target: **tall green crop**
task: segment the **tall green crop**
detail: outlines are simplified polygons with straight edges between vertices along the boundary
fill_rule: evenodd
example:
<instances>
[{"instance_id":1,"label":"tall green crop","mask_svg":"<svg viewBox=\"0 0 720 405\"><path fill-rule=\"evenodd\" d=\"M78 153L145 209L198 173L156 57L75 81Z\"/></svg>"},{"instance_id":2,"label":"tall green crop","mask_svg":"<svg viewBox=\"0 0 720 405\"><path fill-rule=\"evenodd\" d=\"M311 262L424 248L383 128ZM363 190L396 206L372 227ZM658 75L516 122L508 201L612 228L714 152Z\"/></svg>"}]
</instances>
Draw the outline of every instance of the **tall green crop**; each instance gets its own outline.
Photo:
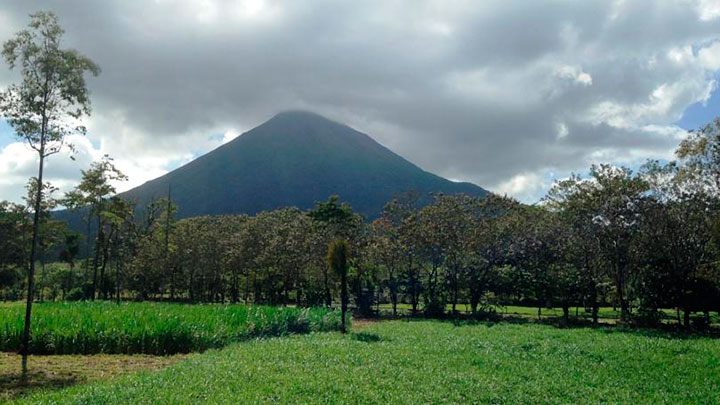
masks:
<instances>
[{"instance_id":1,"label":"tall green crop","mask_svg":"<svg viewBox=\"0 0 720 405\"><path fill-rule=\"evenodd\" d=\"M158 303L124 303L119 305L107 302L77 303L45 303L37 305L37 320L33 325L30 352L36 354L144 353L149 354L164 354L183 353L223 346L231 342L258 337L322 331L341 330L340 312L324 308L281 308L262 306L232 305L193 305ZM22 306L14 303L0 305L0 351L17 351L20 347L23 323Z\"/></svg>"}]
</instances>

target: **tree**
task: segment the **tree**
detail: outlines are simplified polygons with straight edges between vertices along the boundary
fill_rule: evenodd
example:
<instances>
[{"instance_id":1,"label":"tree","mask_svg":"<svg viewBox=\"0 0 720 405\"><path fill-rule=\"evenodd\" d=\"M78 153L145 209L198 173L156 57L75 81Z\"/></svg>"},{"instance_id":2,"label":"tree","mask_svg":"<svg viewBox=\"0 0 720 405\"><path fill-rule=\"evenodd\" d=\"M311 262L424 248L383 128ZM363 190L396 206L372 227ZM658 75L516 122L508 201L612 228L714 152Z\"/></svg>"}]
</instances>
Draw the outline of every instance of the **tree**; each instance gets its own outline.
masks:
<instances>
[{"instance_id":1,"label":"tree","mask_svg":"<svg viewBox=\"0 0 720 405\"><path fill-rule=\"evenodd\" d=\"M629 304L626 290L633 266L635 237L638 233L641 225L648 187L647 183L641 178L633 175L629 169L613 167L608 165L592 166L591 173L594 187L592 193L595 206L594 215L592 221L599 239L602 253L610 266L610 275L615 285L616 298L620 304L622 317L626 319L629 315Z\"/></svg>"},{"instance_id":2,"label":"tree","mask_svg":"<svg viewBox=\"0 0 720 405\"><path fill-rule=\"evenodd\" d=\"M90 102L85 80L86 71L96 75L100 72L98 66L88 58L73 50L60 48L63 31L55 15L47 12L38 12L31 15L29 29L19 31L14 38L4 43L2 54L11 69L19 67L22 78L20 84L13 84L0 94L0 112L14 130L17 136L23 139L38 153L39 161L37 180L38 187L33 216L33 223L25 323L21 350L23 371L26 375L33 292L33 287L43 189L43 172L45 159L61 150L69 134L85 134L85 128L81 123L81 118L90 113Z\"/></svg>"},{"instance_id":3,"label":"tree","mask_svg":"<svg viewBox=\"0 0 720 405\"><path fill-rule=\"evenodd\" d=\"M173 216L176 211L176 206L172 203L171 190L171 184L168 184L168 193L166 201L164 224L164 260L165 274L170 273L171 282L170 287L170 296L171 300L175 300L175 269L170 267L169 258L169 241Z\"/></svg>"},{"instance_id":4,"label":"tree","mask_svg":"<svg viewBox=\"0 0 720 405\"><path fill-rule=\"evenodd\" d=\"M443 250L446 243L442 226L444 213L438 205L433 204L425 207L418 214L418 220L413 231L414 237L425 269L423 295L424 311L430 316L438 316L444 314L446 301L445 290L443 283Z\"/></svg>"},{"instance_id":5,"label":"tree","mask_svg":"<svg viewBox=\"0 0 720 405\"><path fill-rule=\"evenodd\" d=\"M86 251L85 270L87 275L89 264L89 254L91 235L90 223L95 216L97 229L94 252L92 285L90 298L95 300L98 284L98 271L100 264L100 256L106 246L107 236L104 228L103 217L108 204L108 198L116 192L113 182L128 180L126 176L113 164L113 160L108 155L104 155L101 159L92 163L89 169L83 170L81 182L70 192L66 193L65 204L75 210L82 208L87 209L86 222L87 227L86 242Z\"/></svg>"},{"instance_id":6,"label":"tree","mask_svg":"<svg viewBox=\"0 0 720 405\"><path fill-rule=\"evenodd\" d=\"M596 302L600 280L597 270L605 267L607 276L613 281L616 302L620 305L622 318L627 319L630 314L628 286L632 284L630 278L636 274L639 256L637 247L648 204L649 184L643 177L632 173L630 169L603 164L591 166L590 179L580 179L577 175L556 184L546 197L546 201L550 207L563 211L564 220L570 224L576 241L582 248L573 250L575 255L573 261L578 269L588 277L592 295L592 301ZM593 304L593 319L597 319L597 305Z\"/></svg>"},{"instance_id":7,"label":"tree","mask_svg":"<svg viewBox=\"0 0 720 405\"><path fill-rule=\"evenodd\" d=\"M650 186L650 196L647 213L648 220L644 222L642 232L643 251L646 266L652 269L652 273L643 278L643 284L654 288L643 288L643 305L654 312L663 305L671 305L684 310L683 325L690 327L690 313L700 308L693 299L696 295L694 290L702 284L699 279L703 269L710 268L714 259L711 247L714 227L720 202L711 188L707 187L707 179L696 165L680 166L673 162L663 165L656 161L650 161L642 169L642 176Z\"/></svg>"},{"instance_id":8,"label":"tree","mask_svg":"<svg viewBox=\"0 0 720 405\"><path fill-rule=\"evenodd\" d=\"M115 299L119 304L121 287L120 273L123 266L124 258L129 255L130 245L135 239L135 233L134 210L135 206L133 202L115 196L110 198L103 214L103 221L108 227L107 235L108 235L104 250L103 267L100 279L101 289L106 299L112 293L111 289L107 287L105 280L105 268L111 255L114 258L115 266Z\"/></svg>"},{"instance_id":9,"label":"tree","mask_svg":"<svg viewBox=\"0 0 720 405\"><path fill-rule=\"evenodd\" d=\"M6 201L0 201L0 289L9 289L7 296L12 297L18 296L15 289L16 284L20 282L21 270L27 269L27 243L29 227L26 208L20 204L16 204Z\"/></svg>"},{"instance_id":10,"label":"tree","mask_svg":"<svg viewBox=\"0 0 720 405\"><path fill-rule=\"evenodd\" d=\"M507 220L520 205L517 201L507 197L492 194L483 198L472 217L474 222L466 239L466 248L470 252L465 263L467 270L471 310L473 314L477 312L478 306L482 298L498 279L498 270L509 263L510 248L512 240L512 233Z\"/></svg>"},{"instance_id":11,"label":"tree","mask_svg":"<svg viewBox=\"0 0 720 405\"><path fill-rule=\"evenodd\" d=\"M349 253L349 248L346 241L338 238L331 242L328 247L328 254L327 258L328 262L328 267L334 272L340 276L341 280L341 310L342 332L346 334L346 314L348 298L347 293L347 260Z\"/></svg>"},{"instance_id":12,"label":"tree","mask_svg":"<svg viewBox=\"0 0 720 405\"><path fill-rule=\"evenodd\" d=\"M372 237L372 241L369 249L374 261L381 265L385 273L386 283L389 291L393 317L397 315L397 310L399 287L399 280L398 273L403 253L400 244L398 229L394 224L385 218L381 218L372 222L371 227L373 233Z\"/></svg>"},{"instance_id":13,"label":"tree","mask_svg":"<svg viewBox=\"0 0 720 405\"><path fill-rule=\"evenodd\" d=\"M547 208L559 215L562 222L568 232L564 250L565 261L574 269L577 278L576 283L577 289L584 294L583 300L589 300L591 304L593 323L597 324L599 313L599 297L603 289L604 273L603 269L605 264L601 255L599 234L595 230L596 225L594 221L596 209L593 183L573 174L570 178L556 182L545 197L543 202Z\"/></svg>"},{"instance_id":14,"label":"tree","mask_svg":"<svg viewBox=\"0 0 720 405\"><path fill-rule=\"evenodd\" d=\"M359 215L353 213L352 209L348 203L339 203L339 196L331 195L327 202L320 202L316 203L314 208L308 212L314 223L320 227L332 237L353 240L362 221ZM331 298L329 274L325 270L324 278L326 301L327 306L331 305Z\"/></svg>"},{"instance_id":15,"label":"tree","mask_svg":"<svg viewBox=\"0 0 720 405\"><path fill-rule=\"evenodd\" d=\"M243 297L246 303L249 298L249 277L253 260L258 255L252 250L257 245L252 242L256 240L250 232L251 224L248 217L244 215L241 215L233 218L230 225L232 229L227 239L222 240L225 259L224 264L230 273L231 286L230 294L232 302L240 302L242 276L245 276L245 293Z\"/></svg>"},{"instance_id":16,"label":"tree","mask_svg":"<svg viewBox=\"0 0 720 405\"><path fill-rule=\"evenodd\" d=\"M536 303L538 319L540 318L542 307L550 303L551 299L550 292L550 270L557 260L557 255L552 242L549 237L552 233L550 215L543 207L533 206L526 206L512 211L508 217L509 224L512 234L512 241L509 255L514 266L519 271L520 291L526 298L530 298Z\"/></svg>"},{"instance_id":17,"label":"tree","mask_svg":"<svg viewBox=\"0 0 720 405\"><path fill-rule=\"evenodd\" d=\"M445 267L445 283L450 295L452 306L452 312L456 313L461 287L464 282L465 270L473 252L469 248L471 241L471 229L476 226L474 214L479 204L479 200L465 195L456 195L452 196L438 195L434 204L437 235L437 240L440 244L443 263Z\"/></svg>"},{"instance_id":18,"label":"tree","mask_svg":"<svg viewBox=\"0 0 720 405\"><path fill-rule=\"evenodd\" d=\"M61 281L62 298L65 299L67 293L72 287L74 282L73 275L76 259L80 251L79 239L80 235L73 231L65 230L63 237L63 246L59 253L59 260L69 265L69 270L66 274L66 278Z\"/></svg>"},{"instance_id":19,"label":"tree","mask_svg":"<svg viewBox=\"0 0 720 405\"><path fill-rule=\"evenodd\" d=\"M38 224L39 229L38 234L37 247L39 258L41 265L41 280L36 292L40 300L43 301L43 291L46 272L45 273L46 257L48 251L53 249L57 245L61 243L65 229L65 223L52 220L50 211L56 208L58 204L58 200L52 195L59 190L49 182L45 182L42 188L46 191L41 194L40 213L41 213ZM24 198L28 213L32 212L34 203L38 197L39 184L36 177L32 177L26 186L27 194Z\"/></svg>"},{"instance_id":20,"label":"tree","mask_svg":"<svg viewBox=\"0 0 720 405\"><path fill-rule=\"evenodd\" d=\"M401 286L405 296L409 296L412 314L417 314L420 298L422 291L422 284L420 275L421 267L420 247L417 235L420 204L420 193L409 191L396 197L385 205L382 214L382 220L393 228L392 245L388 248L396 249L399 256L397 264L398 268L397 286L399 292ZM395 307L392 314L396 314Z\"/></svg>"},{"instance_id":21,"label":"tree","mask_svg":"<svg viewBox=\"0 0 720 405\"><path fill-rule=\"evenodd\" d=\"M327 202L320 202L316 203L314 208L307 213L315 221L328 227L333 235L338 237L343 236L348 237L352 235L354 230L360 225L362 219L353 213L352 209L348 203L339 203L339 196L333 195L329 197Z\"/></svg>"},{"instance_id":22,"label":"tree","mask_svg":"<svg viewBox=\"0 0 720 405\"><path fill-rule=\"evenodd\" d=\"M699 180L708 188L711 193L717 196L720 192L720 117L716 117L713 121L695 131L691 131L687 137L681 141L676 151L676 155L684 164L684 169L699 176Z\"/></svg>"}]
</instances>

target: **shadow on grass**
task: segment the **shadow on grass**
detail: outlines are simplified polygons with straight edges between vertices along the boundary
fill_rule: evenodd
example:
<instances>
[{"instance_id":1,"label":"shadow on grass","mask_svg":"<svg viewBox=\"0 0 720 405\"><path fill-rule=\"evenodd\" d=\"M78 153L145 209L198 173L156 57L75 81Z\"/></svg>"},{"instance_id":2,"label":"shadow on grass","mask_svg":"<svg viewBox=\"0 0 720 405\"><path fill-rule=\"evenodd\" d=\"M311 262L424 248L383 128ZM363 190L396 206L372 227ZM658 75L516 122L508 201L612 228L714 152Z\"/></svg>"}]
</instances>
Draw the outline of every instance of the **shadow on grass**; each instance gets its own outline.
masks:
<instances>
[{"instance_id":1,"label":"shadow on grass","mask_svg":"<svg viewBox=\"0 0 720 405\"><path fill-rule=\"evenodd\" d=\"M546 325L561 329L594 329L607 334L622 333L655 338L691 340L700 339L720 339L720 328L710 327L703 329L688 329L676 324L665 324L655 327L647 327L601 322L595 325L591 319L571 317L567 322L563 317L544 317L540 319L532 317L494 313L486 313L473 316L465 314L449 314L443 317L414 316L394 317L380 317L376 319L403 320L410 322L425 321L433 321L452 324L459 327L463 326L482 325L490 327L500 324L539 324Z\"/></svg>"},{"instance_id":2,"label":"shadow on grass","mask_svg":"<svg viewBox=\"0 0 720 405\"><path fill-rule=\"evenodd\" d=\"M379 335L371 333L369 333L363 332L353 333L352 338L355 340L368 343L374 343L383 340Z\"/></svg>"},{"instance_id":3,"label":"shadow on grass","mask_svg":"<svg viewBox=\"0 0 720 405\"><path fill-rule=\"evenodd\" d=\"M137 371L152 371L161 369L176 363L188 357L187 355L162 356L136 355L66 355L30 356L28 363L29 374L24 382L22 378L20 356L14 353L0 352L0 403L27 395L37 391L51 391L67 387L72 385L107 379Z\"/></svg>"},{"instance_id":4,"label":"shadow on grass","mask_svg":"<svg viewBox=\"0 0 720 405\"><path fill-rule=\"evenodd\" d=\"M7 400L12 400L38 390L59 389L82 382L72 375L54 375L40 371L30 371L24 380L21 372L0 371L0 402Z\"/></svg>"}]
</instances>

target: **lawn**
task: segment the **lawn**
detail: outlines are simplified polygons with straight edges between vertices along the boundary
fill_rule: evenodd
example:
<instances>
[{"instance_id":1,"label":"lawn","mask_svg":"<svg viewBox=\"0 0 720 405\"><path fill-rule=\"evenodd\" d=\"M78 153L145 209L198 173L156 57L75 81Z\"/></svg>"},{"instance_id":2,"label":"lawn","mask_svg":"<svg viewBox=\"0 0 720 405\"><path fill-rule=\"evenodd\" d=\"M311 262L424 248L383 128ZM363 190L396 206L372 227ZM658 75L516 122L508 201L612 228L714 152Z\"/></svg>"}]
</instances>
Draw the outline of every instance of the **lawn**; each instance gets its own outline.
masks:
<instances>
[{"instance_id":1,"label":"lawn","mask_svg":"<svg viewBox=\"0 0 720 405\"><path fill-rule=\"evenodd\" d=\"M59 302L34 304L30 348L31 354L92 354L96 353L115 354L158 354L163 355L189 352L221 347L233 342L259 337L340 329L340 311L323 308L311 308L307 309L241 305L192 305L161 303L131 303L93 302L65 303ZM24 304L20 303L0 304L0 351L15 352L19 350L24 322Z\"/></svg>"},{"instance_id":2,"label":"lawn","mask_svg":"<svg viewBox=\"0 0 720 405\"><path fill-rule=\"evenodd\" d=\"M561 329L549 325L504 323L488 324L460 324L438 321L390 321L372 324L352 334L320 333L248 341L190 356L176 365L157 372L146 372L69 388L60 391L36 393L18 403L76 404L299 403L361 403L365 404L466 402L487 403L720 403L720 340L655 331L626 331L616 328L581 328Z\"/></svg>"},{"instance_id":3,"label":"lawn","mask_svg":"<svg viewBox=\"0 0 720 405\"><path fill-rule=\"evenodd\" d=\"M538 314L537 307L508 305L504 306L498 306L494 309L500 314L532 319L536 319ZM620 317L620 311L611 307L600 307L598 313L600 322L615 324ZM564 316L562 308L558 307L548 308L544 307L541 310L541 318L555 318ZM576 307L572 306L569 312L571 318L578 318L588 320L592 319L592 314L585 311L584 307ZM665 319L665 323L676 323L677 314L675 310L669 309L662 309ZM412 307L410 304L400 303L397 307L398 315L407 315L411 314ZM379 304L380 312L384 315L390 315L392 312L392 304ZM465 303L459 303L456 308L458 312L469 314L471 311L470 305ZM716 312L711 312L711 323L716 324L720 323L720 315ZM448 304L445 309L449 314L452 310L452 305ZM422 305L418 310L422 313Z\"/></svg>"}]
</instances>

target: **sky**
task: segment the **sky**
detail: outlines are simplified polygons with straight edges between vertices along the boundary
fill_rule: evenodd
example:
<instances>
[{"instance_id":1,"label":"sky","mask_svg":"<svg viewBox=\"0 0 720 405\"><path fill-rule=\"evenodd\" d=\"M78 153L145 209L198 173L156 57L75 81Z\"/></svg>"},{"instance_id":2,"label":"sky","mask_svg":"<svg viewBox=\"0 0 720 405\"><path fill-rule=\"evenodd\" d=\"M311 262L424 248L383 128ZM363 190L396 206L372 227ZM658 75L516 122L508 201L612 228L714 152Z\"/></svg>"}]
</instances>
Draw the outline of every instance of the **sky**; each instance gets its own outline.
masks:
<instances>
[{"instance_id":1,"label":"sky","mask_svg":"<svg viewBox=\"0 0 720 405\"><path fill-rule=\"evenodd\" d=\"M508 1L403 0L393 1L153 0L3 0L0 4L0 41L4 42L29 22L28 14L41 9L55 12L66 31L63 46L77 49L99 64L103 73L88 80L93 106L86 137L74 136L75 161L63 153L50 158L45 169L51 182L64 191L71 189L92 161L108 153L130 178L117 189L123 191L170 171L286 110L309 110L356 128L422 168L453 180L467 181L530 203L540 200L555 180L585 171L595 162L638 167L648 159L669 160L686 131L698 127L720 114L720 0ZM20 201L28 178L37 172L37 157L0 122L0 200ZM18 80L17 73L0 64L0 89Z\"/></svg>"}]
</instances>

